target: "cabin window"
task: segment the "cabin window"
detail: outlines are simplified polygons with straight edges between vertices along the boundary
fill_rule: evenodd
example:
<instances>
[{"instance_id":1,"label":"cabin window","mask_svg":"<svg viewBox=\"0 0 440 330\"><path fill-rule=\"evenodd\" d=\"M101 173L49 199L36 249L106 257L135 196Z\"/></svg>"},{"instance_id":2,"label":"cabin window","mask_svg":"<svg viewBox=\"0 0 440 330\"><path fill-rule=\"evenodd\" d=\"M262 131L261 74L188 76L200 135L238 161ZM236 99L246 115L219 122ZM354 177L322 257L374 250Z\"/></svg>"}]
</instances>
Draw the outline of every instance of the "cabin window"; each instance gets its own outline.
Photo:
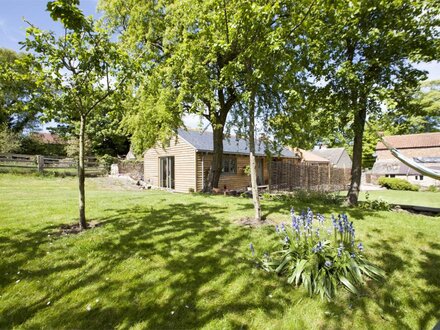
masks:
<instances>
[{"instance_id":1,"label":"cabin window","mask_svg":"<svg viewBox=\"0 0 440 330\"><path fill-rule=\"evenodd\" d=\"M424 176L423 178L423 175L418 175L420 176L415 176L415 180L421 180L419 181L423 180Z\"/></svg>"},{"instance_id":2,"label":"cabin window","mask_svg":"<svg viewBox=\"0 0 440 330\"><path fill-rule=\"evenodd\" d=\"M395 174L386 174L385 177L394 178L395 178Z\"/></svg>"},{"instance_id":3,"label":"cabin window","mask_svg":"<svg viewBox=\"0 0 440 330\"><path fill-rule=\"evenodd\" d=\"M222 172L225 173L232 174L236 174L237 172L237 164L236 157L232 156L224 156L223 159L223 167Z\"/></svg>"}]
</instances>

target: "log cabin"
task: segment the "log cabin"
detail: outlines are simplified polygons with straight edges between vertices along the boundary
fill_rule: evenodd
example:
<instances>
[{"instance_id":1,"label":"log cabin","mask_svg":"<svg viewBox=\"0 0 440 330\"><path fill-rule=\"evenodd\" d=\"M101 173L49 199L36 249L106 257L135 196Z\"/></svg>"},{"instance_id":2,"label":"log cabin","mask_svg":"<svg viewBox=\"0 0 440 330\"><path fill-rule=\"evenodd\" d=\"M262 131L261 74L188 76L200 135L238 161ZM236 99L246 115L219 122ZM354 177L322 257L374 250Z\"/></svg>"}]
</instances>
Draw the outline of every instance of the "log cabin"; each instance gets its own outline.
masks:
<instances>
[{"instance_id":1,"label":"log cabin","mask_svg":"<svg viewBox=\"0 0 440 330\"><path fill-rule=\"evenodd\" d=\"M144 154L144 180L153 187L169 189L178 192L197 192L202 191L207 182L208 175L213 156L213 132L201 132L194 130L179 129L175 137L171 139L167 146L157 146L148 150ZM250 186L250 177L246 172L246 168L249 164L249 146L246 140L232 136L223 140L223 165L218 188L225 190L242 190ZM256 144L257 180L258 185L265 185L269 184L270 163L267 156L265 144L257 139ZM272 152L271 161L299 163L300 157L293 152L284 148L277 152Z\"/></svg>"}]
</instances>

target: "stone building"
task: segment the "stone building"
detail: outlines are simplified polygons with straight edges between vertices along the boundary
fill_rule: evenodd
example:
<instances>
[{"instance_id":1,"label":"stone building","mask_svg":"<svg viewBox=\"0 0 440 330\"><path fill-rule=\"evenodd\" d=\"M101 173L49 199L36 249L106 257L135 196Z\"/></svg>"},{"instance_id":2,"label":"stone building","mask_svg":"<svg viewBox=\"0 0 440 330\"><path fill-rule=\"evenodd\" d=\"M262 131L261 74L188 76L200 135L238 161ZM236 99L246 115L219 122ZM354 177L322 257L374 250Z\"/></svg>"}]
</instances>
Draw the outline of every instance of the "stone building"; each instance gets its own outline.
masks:
<instances>
[{"instance_id":1,"label":"stone building","mask_svg":"<svg viewBox=\"0 0 440 330\"><path fill-rule=\"evenodd\" d=\"M386 143L395 148L404 155L411 158L429 168L436 170L440 170L440 132L435 133L428 133L390 136L384 137ZM376 160L372 169L372 176L373 182L382 176L389 177L403 178L410 182L421 186L440 185L440 181L424 176L401 162L396 158L391 153L381 141L376 145Z\"/></svg>"}]
</instances>

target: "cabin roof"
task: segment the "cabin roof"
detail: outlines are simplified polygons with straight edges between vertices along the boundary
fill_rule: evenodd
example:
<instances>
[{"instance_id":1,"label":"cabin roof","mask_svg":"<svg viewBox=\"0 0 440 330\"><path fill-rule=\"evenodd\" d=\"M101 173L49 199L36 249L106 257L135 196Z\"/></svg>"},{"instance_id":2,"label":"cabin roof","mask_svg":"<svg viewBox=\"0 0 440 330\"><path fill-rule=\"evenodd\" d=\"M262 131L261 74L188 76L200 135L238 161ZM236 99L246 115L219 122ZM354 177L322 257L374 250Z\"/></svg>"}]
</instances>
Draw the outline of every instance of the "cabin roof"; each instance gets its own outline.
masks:
<instances>
[{"instance_id":1,"label":"cabin roof","mask_svg":"<svg viewBox=\"0 0 440 330\"><path fill-rule=\"evenodd\" d=\"M195 148L197 152L213 152L213 133L208 131L202 132L194 130L186 130L182 128L178 130L178 135L184 140ZM240 154L249 155L249 143L245 140L232 135L231 137L223 139L223 153L228 154ZM275 156L290 158L299 158L294 153L286 148L282 148L279 152L272 150L272 155ZM266 156L266 145L260 140L256 140L255 151L255 156Z\"/></svg>"}]
</instances>

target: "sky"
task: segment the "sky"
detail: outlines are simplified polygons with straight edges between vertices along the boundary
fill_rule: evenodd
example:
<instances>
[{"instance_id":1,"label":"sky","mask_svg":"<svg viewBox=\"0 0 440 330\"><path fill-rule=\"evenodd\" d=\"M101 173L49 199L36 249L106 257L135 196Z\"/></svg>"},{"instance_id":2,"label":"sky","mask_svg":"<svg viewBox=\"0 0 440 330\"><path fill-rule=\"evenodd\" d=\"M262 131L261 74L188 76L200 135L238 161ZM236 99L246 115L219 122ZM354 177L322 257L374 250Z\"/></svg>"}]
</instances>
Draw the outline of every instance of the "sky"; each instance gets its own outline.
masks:
<instances>
[{"instance_id":1,"label":"sky","mask_svg":"<svg viewBox=\"0 0 440 330\"><path fill-rule=\"evenodd\" d=\"M44 30L51 30L60 33L62 33L61 24L52 20L49 14L46 10L47 0L0 0L0 47L20 51L20 47L19 42L25 40L25 31L28 24L22 20L25 19L34 25ZM429 63L421 63L416 65L417 68L428 71L428 80L440 79L440 62L431 62ZM92 15L97 16L96 8L98 0L80 0L80 7L86 15ZM192 128L196 128L200 127L200 121L196 116L185 117L185 124Z\"/></svg>"}]
</instances>

